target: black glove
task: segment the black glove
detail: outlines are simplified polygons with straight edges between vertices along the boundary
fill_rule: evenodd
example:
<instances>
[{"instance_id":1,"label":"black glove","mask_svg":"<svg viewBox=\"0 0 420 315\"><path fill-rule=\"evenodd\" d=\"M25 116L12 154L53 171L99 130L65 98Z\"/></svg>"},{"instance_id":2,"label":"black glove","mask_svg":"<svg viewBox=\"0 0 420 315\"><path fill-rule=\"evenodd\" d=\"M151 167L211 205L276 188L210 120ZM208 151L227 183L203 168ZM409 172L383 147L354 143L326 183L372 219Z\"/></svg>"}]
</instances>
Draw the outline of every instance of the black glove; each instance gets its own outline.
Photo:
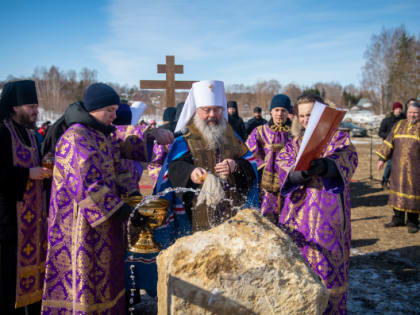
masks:
<instances>
[{"instance_id":1,"label":"black glove","mask_svg":"<svg viewBox=\"0 0 420 315\"><path fill-rule=\"evenodd\" d=\"M327 173L328 169L328 164L325 158L320 158L322 159L316 159L312 161L311 160L310 166L308 170L303 172L303 176L305 177L322 176Z\"/></svg>"}]
</instances>

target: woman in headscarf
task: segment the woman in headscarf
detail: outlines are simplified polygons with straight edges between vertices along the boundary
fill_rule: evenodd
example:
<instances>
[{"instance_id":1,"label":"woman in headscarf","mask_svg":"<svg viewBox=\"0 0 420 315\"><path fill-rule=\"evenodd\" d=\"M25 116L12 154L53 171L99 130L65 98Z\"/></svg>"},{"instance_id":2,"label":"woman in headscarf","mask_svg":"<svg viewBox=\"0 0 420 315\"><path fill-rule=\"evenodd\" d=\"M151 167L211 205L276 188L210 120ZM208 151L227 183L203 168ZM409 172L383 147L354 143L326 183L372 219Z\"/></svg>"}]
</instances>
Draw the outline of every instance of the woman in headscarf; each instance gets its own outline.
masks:
<instances>
[{"instance_id":1,"label":"woman in headscarf","mask_svg":"<svg viewBox=\"0 0 420 315\"><path fill-rule=\"evenodd\" d=\"M277 156L276 169L279 181L279 189L284 200L279 219L279 225L285 228L297 245L308 264L320 277L330 294L326 314L345 314L349 271L349 258L351 239L350 206L350 180L356 169L358 161L357 153L350 140L348 133L337 130L322 153L321 158L312 161L307 171L294 171L294 166L299 150L304 132L309 120L315 102L324 103L318 95L304 94L298 98L295 108L296 117L293 122L292 129L293 138Z\"/></svg>"}]
</instances>

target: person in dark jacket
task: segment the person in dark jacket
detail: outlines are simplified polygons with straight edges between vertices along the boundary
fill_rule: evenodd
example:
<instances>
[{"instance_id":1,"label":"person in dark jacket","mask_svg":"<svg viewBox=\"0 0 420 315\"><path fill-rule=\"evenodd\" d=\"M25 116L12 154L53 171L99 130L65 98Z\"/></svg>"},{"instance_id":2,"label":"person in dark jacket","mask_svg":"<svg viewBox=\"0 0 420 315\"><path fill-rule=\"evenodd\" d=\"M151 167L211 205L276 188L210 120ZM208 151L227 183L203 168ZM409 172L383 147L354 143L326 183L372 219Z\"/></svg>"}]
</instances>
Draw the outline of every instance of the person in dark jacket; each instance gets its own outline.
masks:
<instances>
[{"instance_id":1,"label":"person in dark jacket","mask_svg":"<svg viewBox=\"0 0 420 315\"><path fill-rule=\"evenodd\" d=\"M175 118L176 120L176 115L177 109L174 107L169 107L164 110L163 118L164 124L159 127L172 131L170 132L174 132L175 126L176 128L176 123Z\"/></svg>"},{"instance_id":2,"label":"person in dark jacket","mask_svg":"<svg viewBox=\"0 0 420 315\"><path fill-rule=\"evenodd\" d=\"M402 111L402 104L398 102L395 102L392 107L392 112L388 113L385 118L381 122L378 134L384 141L388 135L391 131L393 127L398 121L406 118L405 114ZM382 187L384 188L388 186L391 170L392 161L393 160L389 159L386 165L381 183Z\"/></svg>"},{"instance_id":3,"label":"person in dark jacket","mask_svg":"<svg viewBox=\"0 0 420 315\"><path fill-rule=\"evenodd\" d=\"M249 136L254 129L259 126L262 125L266 124L267 122L268 121L263 118L262 117L262 111L261 107L255 107L253 111L255 116L246 123L246 128L247 136Z\"/></svg>"},{"instance_id":4,"label":"person in dark jacket","mask_svg":"<svg viewBox=\"0 0 420 315\"><path fill-rule=\"evenodd\" d=\"M233 129L241 138L244 142L246 140L247 134L243 120L238 114L238 106L236 101L229 101L228 103L227 101L228 117L228 121L231 126Z\"/></svg>"},{"instance_id":5,"label":"person in dark jacket","mask_svg":"<svg viewBox=\"0 0 420 315\"><path fill-rule=\"evenodd\" d=\"M41 154L42 156L46 156L48 153L55 154L55 147L61 136L66 130L70 124L70 120L73 120L76 116L78 120L82 119L84 122L88 123L92 122L93 118L85 113L83 109L83 102L79 101L69 105L64 114L53 123L48 130L45 137L43 143L42 141Z\"/></svg>"}]
</instances>

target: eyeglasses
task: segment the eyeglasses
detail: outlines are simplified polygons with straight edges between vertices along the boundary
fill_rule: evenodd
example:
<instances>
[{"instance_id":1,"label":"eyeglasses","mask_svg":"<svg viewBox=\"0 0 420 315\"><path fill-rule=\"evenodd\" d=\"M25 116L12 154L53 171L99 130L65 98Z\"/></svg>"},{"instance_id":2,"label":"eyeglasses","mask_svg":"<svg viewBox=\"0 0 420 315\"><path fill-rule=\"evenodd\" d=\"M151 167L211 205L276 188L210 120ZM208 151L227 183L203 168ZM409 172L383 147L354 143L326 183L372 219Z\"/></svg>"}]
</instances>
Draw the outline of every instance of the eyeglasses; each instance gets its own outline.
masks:
<instances>
[{"instance_id":1,"label":"eyeglasses","mask_svg":"<svg viewBox=\"0 0 420 315\"><path fill-rule=\"evenodd\" d=\"M223 107L217 106L215 107L199 107L199 109L203 112L208 115L212 111L216 114L221 114L223 111Z\"/></svg>"}]
</instances>

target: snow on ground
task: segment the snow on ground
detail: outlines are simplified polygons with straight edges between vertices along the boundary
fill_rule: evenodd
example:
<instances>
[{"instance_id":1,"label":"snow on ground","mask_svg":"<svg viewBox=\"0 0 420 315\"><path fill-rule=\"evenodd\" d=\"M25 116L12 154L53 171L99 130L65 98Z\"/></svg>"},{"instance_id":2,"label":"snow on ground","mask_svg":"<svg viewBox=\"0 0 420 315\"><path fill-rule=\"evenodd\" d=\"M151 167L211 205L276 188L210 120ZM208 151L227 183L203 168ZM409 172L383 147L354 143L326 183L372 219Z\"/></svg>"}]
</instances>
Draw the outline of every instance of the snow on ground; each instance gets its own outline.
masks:
<instances>
[{"instance_id":1,"label":"snow on ground","mask_svg":"<svg viewBox=\"0 0 420 315\"><path fill-rule=\"evenodd\" d=\"M381 122L385 115L376 115L369 111L370 110L364 110L352 111L348 111L344 119L344 120L353 122L358 125L361 125L368 128L378 128ZM38 121L38 125L42 125L41 124L46 121L50 121L52 123L60 117L64 113L59 113L47 111L40 107L39 110ZM163 123L162 117L157 115L144 115L140 118L148 122L155 120L159 126ZM253 117L243 117L244 123ZM264 117L269 121L270 117Z\"/></svg>"},{"instance_id":2,"label":"snow on ground","mask_svg":"<svg viewBox=\"0 0 420 315\"><path fill-rule=\"evenodd\" d=\"M379 128L380 123L384 117L384 115L376 115L371 112L372 111L364 110L361 110L357 111L348 111L346 115L345 116L344 120L353 122L354 123L360 125L362 125L367 128Z\"/></svg>"},{"instance_id":3,"label":"snow on ground","mask_svg":"<svg viewBox=\"0 0 420 315\"><path fill-rule=\"evenodd\" d=\"M398 251L390 252L377 252L366 254L362 253L356 249L352 249L351 253L350 274L348 292L347 309L349 314L420 314L420 282L416 273L416 266L409 260L405 258L401 258Z\"/></svg>"},{"instance_id":4,"label":"snow on ground","mask_svg":"<svg viewBox=\"0 0 420 315\"><path fill-rule=\"evenodd\" d=\"M50 111L46 111L44 108L40 107L39 106L38 112L39 110L37 124L39 127L43 123L47 121L50 121L51 123L52 124L63 114Z\"/></svg>"},{"instance_id":5,"label":"snow on ground","mask_svg":"<svg viewBox=\"0 0 420 315\"><path fill-rule=\"evenodd\" d=\"M50 121L52 125L63 113L59 113L50 111L47 111L43 108L39 107L39 111L37 123L38 126L42 125L43 122ZM156 121L158 126L162 124L163 124L163 122L162 117L158 117L157 115L143 115L140 120L146 120L144 121L151 122L149 121L154 120Z\"/></svg>"},{"instance_id":6,"label":"snow on ground","mask_svg":"<svg viewBox=\"0 0 420 315\"><path fill-rule=\"evenodd\" d=\"M371 140L371 138L369 137L352 137L351 140L352 143L355 144L370 144ZM382 144L383 140L382 139L378 137L374 137L373 139L372 137L372 144Z\"/></svg>"}]
</instances>

